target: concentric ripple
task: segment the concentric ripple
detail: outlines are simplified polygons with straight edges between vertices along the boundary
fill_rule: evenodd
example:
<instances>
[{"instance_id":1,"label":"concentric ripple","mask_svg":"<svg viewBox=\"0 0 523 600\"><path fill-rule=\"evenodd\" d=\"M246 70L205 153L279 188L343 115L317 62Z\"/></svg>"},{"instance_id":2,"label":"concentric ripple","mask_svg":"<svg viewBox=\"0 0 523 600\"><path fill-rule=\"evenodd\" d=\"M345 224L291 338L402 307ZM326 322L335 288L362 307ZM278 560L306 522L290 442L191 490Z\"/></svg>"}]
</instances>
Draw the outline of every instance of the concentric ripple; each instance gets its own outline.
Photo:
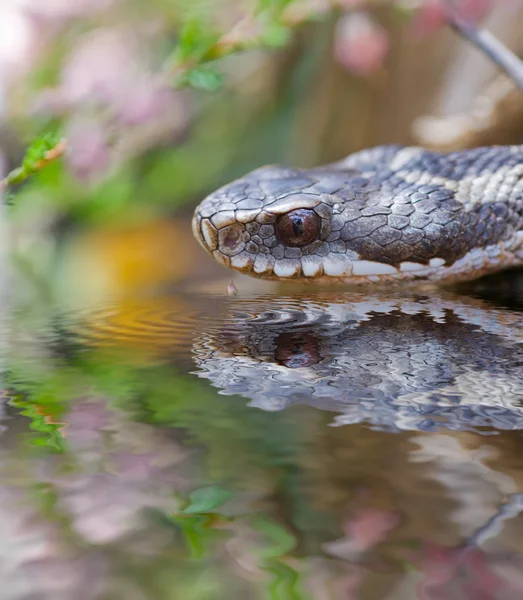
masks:
<instances>
[{"instance_id":1,"label":"concentric ripple","mask_svg":"<svg viewBox=\"0 0 523 600\"><path fill-rule=\"evenodd\" d=\"M142 299L107 306L107 305L69 313L64 318L69 337L84 345L99 349L114 349L144 352L154 356L175 354L179 357L190 357L195 331L204 323L217 317L216 313L217 302L209 303L205 297L187 298L179 296L171 296L164 298Z\"/></svg>"}]
</instances>

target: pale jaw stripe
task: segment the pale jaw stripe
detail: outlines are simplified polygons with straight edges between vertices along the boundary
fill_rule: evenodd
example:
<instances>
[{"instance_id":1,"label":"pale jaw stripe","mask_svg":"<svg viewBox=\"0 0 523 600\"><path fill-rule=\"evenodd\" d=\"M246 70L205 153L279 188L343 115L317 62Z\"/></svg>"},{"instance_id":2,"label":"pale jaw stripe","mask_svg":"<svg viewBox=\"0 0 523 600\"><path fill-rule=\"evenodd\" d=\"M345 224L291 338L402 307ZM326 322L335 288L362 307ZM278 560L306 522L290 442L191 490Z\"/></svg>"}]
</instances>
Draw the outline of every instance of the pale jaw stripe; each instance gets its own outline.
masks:
<instances>
[{"instance_id":1,"label":"pale jaw stripe","mask_svg":"<svg viewBox=\"0 0 523 600\"><path fill-rule=\"evenodd\" d=\"M295 259L283 259L275 263L273 271L276 276L282 278L290 278L299 275L301 269L301 265L299 261Z\"/></svg>"},{"instance_id":2,"label":"pale jaw stripe","mask_svg":"<svg viewBox=\"0 0 523 600\"><path fill-rule=\"evenodd\" d=\"M511 240L481 249L474 249L450 266L446 267L444 259L437 257L430 259L428 266L407 261L400 264L399 268L383 263L361 259L356 255L341 254L324 257L314 256L306 256L299 259L288 259L276 260L269 255L254 255L244 252L230 258L217 251L213 253L220 262L240 271L252 273L256 275L284 279L320 280L325 283L332 282L355 284L370 282L386 282L402 280L411 280L421 278L425 280L455 280L471 278L507 267L523 265L523 232L517 232Z\"/></svg>"},{"instance_id":3,"label":"pale jaw stripe","mask_svg":"<svg viewBox=\"0 0 523 600\"><path fill-rule=\"evenodd\" d=\"M253 256L243 252L230 258L218 252L213 253L218 261L242 272L252 272L257 275L275 276L282 279L288 279L299 278L344 281L348 283L378 282L396 279L411 279L415 277L429 277L437 273L444 264L444 260L440 258L432 258L428 266L415 263L401 263L399 269L388 264L360 259L351 259L344 255L338 255L334 257L323 257L308 256L301 259L283 259L278 261L262 255Z\"/></svg>"}]
</instances>

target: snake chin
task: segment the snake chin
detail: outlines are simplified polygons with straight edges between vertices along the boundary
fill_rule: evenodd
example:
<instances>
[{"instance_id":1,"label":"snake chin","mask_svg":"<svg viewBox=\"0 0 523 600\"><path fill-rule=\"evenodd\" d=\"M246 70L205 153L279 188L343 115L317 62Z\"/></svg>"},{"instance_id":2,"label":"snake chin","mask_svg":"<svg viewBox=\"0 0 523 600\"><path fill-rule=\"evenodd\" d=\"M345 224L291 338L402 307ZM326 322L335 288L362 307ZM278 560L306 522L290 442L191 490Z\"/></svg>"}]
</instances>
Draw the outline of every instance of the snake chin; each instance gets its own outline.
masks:
<instances>
[{"instance_id":1,"label":"snake chin","mask_svg":"<svg viewBox=\"0 0 523 600\"><path fill-rule=\"evenodd\" d=\"M521 259L513 250L496 245L485 249L475 249L453 264L447 265L444 259L439 257L432 258L425 264L406 261L401 263L396 267L388 264L357 257L340 256L314 257L309 256L298 259L284 259L279 262L264 255L251 255L244 252L232 257L225 256L218 250L212 254L218 262L243 274L264 279L304 283L361 285L390 284L408 282L440 282L451 283L469 281L496 271L504 270Z\"/></svg>"}]
</instances>

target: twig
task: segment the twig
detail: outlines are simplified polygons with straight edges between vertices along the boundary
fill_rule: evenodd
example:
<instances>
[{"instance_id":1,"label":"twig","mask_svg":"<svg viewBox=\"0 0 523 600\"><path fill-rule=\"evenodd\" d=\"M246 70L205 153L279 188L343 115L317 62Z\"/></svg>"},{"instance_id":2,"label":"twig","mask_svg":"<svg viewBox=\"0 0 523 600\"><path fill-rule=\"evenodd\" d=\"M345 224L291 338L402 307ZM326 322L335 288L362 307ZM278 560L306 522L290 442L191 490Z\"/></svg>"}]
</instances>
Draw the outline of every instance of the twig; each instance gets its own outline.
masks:
<instances>
[{"instance_id":1,"label":"twig","mask_svg":"<svg viewBox=\"0 0 523 600\"><path fill-rule=\"evenodd\" d=\"M0 182L0 188L5 188L11 185L18 184L24 181L31 175L39 171L51 162L63 156L66 150L67 144L66 139L61 139L55 146L44 153L43 158L37 161L29 167L23 165L13 170L4 178Z\"/></svg>"},{"instance_id":2,"label":"twig","mask_svg":"<svg viewBox=\"0 0 523 600\"><path fill-rule=\"evenodd\" d=\"M457 10L452 6L450 6L448 20L450 26L460 35L466 39L501 68L516 84L523 92L523 61L511 51L504 44L488 31L477 27L475 25L459 16Z\"/></svg>"},{"instance_id":3,"label":"twig","mask_svg":"<svg viewBox=\"0 0 523 600\"><path fill-rule=\"evenodd\" d=\"M523 511L523 494L519 493L515 493L510 495L506 503L502 504L494 515L490 518L488 522L477 530L469 539L466 545L467 548L476 547L484 543L488 540L498 535L504 526L505 521L513 519Z\"/></svg>"}]
</instances>

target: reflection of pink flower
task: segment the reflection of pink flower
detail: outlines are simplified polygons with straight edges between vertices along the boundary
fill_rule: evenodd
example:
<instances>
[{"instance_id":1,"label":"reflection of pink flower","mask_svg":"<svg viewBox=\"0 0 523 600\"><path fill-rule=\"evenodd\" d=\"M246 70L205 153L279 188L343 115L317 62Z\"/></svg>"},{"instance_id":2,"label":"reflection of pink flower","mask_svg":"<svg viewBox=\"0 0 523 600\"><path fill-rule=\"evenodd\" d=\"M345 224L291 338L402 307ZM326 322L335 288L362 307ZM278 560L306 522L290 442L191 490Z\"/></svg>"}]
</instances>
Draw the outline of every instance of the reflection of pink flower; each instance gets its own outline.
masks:
<instances>
[{"instance_id":1,"label":"reflection of pink flower","mask_svg":"<svg viewBox=\"0 0 523 600\"><path fill-rule=\"evenodd\" d=\"M338 22L336 30L334 52L338 61L351 72L361 75L367 75L382 67L389 48L389 40L386 31L371 19L366 12L357 12L345 15Z\"/></svg>"},{"instance_id":2,"label":"reflection of pink flower","mask_svg":"<svg viewBox=\"0 0 523 600\"><path fill-rule=\"evenodd\" d=\"M391 511L371 508L367 508L359 510L354 518L346 524L345 529L347 535L351 537L360 550L366 550L375 546L386 539L389 532L399 524L400 518L398 514Z\"/></svg>"},{"instance_id":3,"label":"reflection of pink flower","mask_svg":"<svg viewBox=\"0 0 523 600\"><path fill-rule=\"evenodd\" d=\"M69 410L62 420L67 423L67 432L66 437L71 436L73 443L79 443L83 444L86 441L98 440L100 435L109 425L110 414L107 408L106 402L101 398L94 396L86 396L77 399L75 402L70 404Z\"/></svg>"},{"instance_id":4,"label":"reflection of pink flower","mask_svg":"<svg viewBox=\"0 0 523 600\"><path fill-rule=\"evenodd\" d=\"M385 541L390 531L397 527L400 521L400 516L395 512L372 508L362 508L352 515L343 525L344 537L338 540L324 544L324 549L330 554L341 557L347 560L355 560L362 554L374 548L381 542Z\"/></svg>"},{"instance_id":5,"label":"reflection of pink flower","mask_svg":"<svg viewBox=\"0 0 523 600\"><path fill-rule=\"evenodd\" d=\"M518 567L510 560L498 558L494 555L488 554L478 547L448 548L431 543L424 544L425 550L419 559L413 561L419 569L423 578L418 588L418 597L422 600L445 600L456 597L465 600L487 600L520 598L522 575Z\"/></svg>"}]
</instances>

